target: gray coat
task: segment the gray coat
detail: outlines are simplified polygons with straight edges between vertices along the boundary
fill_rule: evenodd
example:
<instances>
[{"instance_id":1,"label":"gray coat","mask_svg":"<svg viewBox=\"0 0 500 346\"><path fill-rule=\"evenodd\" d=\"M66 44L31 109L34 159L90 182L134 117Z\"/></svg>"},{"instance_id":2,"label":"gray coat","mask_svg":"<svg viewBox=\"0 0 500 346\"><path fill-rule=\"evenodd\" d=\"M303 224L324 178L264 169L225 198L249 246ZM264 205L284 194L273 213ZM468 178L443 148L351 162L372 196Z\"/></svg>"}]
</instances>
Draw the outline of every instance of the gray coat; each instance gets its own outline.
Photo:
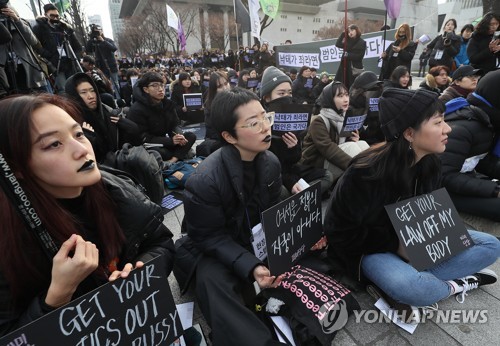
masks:
<instances>
[{"instance_id":1,"label":"gray coat","mask_svg":"<svg viewBox=\"0 0 500 346\"><path fill-rule=\"evenodd\" d=\"M32 31L28 23L21 19L15 22L10 19L7 24L9 30L12 36L12 40L9 44L0 45L0 65L7 65L9 50L12 50L19 58L26 72L26 85L30 88L38 88L47 85L47 82L42 72L38 71L39 67L38 63L29 51L38 44L38 40ZM29 46L28 48L19 33L21 33Z\"/></svg>"}]
</instances>

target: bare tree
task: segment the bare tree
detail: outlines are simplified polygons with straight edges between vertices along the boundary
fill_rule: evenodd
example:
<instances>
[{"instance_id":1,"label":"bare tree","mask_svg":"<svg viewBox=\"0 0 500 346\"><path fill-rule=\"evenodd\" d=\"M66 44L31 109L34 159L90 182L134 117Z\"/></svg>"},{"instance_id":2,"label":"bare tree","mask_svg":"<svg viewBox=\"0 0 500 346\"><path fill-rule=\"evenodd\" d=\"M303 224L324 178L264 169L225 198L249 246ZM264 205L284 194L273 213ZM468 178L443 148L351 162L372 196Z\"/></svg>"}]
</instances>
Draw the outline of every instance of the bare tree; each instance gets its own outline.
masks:
<instances>
[{"instance_id":1,"label":"bare tree","mask_svg":"<svg viewBox=\"0 0 500 346\"><path fill-rule=\"evenodd\" d=\"M66 10L67 16L64 18L71 22L76 36L81 44L85 45L88 39L88 28L86 22L86 15L82 9L81 0L70 0L69 6Z\"/></svg>"}]
</instances>

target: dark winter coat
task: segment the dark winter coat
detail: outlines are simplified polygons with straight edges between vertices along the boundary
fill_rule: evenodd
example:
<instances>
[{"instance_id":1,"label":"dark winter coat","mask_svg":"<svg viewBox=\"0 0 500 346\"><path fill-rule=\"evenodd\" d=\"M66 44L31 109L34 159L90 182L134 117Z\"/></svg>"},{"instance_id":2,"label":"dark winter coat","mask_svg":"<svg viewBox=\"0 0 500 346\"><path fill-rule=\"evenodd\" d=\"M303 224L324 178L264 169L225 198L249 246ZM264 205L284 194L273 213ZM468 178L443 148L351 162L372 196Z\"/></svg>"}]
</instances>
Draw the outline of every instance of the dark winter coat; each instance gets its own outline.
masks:
<instances>
[{"instance_id":1,"label":"dark winter coat","mask_svg":"<svg viewBox=\"0 0 500 346\"><path fill-rule=\"evenodd\" d=\"M78 58L82 52L82 47L75 34L73 29L64 24L59 25L55 27L49 24L48 18L44 17L40 17L36 19L36 23L33 28L33 32L36 36L41 44L41 48L40 55L50 61L55 68L57 68L59 59L59 52L58 48L62 43L64 39L64 28L68 34L69 44ZM66 56L61 59L60 71L71 71L71 61L67 58L69 54L67 51Z\"/></svg>"},{"instance_id":2,"label":"dark winter coat","mask_svg":"<svg viewBox=\"0 0 500 346\"><path fill-rule=\"evenodd\" d=\"M118 72L118 65L114 53L118 50L113 40L105 37L103 41L93 40L89 40L86 45L86 50L87 54L91 54L95 56L96 66L99 68L109 77L111 73L115 73Z\"/></svg>"},{"instance_id":3,"label":"dark winter coat","mask_svg":"<svg viewBox=\"0 0 500 346\"><path fill-rule=\"evenodd\" d=\"M496 69L497 59L500 59L500 52L494 53L489 50L489 45L494 35L484 35L474 32L471 37L468 44L467 49L467 54L469 57L470 64L476 69L482 69L484 74L488 72Z\"/></svg>"},{"instance_id":4,"label":"dark winter coat","mask_svg":"<svg viewBox=\"0 0 500 346\"><path fill-rule=\"evenodd\" d=\"M454 58L460 51L461 41L460 36L453 33L449 33L451 34L447 34L446 41L442 34L437 36L432 42L428 44L427 48L431 51L429 61L429 65L431 68L435 66L442 65L447 66L451 72L454 60ZM437 59L436 56L439 51L443 51L441 58Z\"/></svg>"},{"instance_id":5,"label":"dark winter coat","mask_svg":"<svg viewBox=\"0 0 500 346\"><path fill-rule=\"evenodd\" d=\"M343 82L348 89L353 82L354 78L351 67L362 69L364 68L362 61L364 57L366 49L366 43L361 37L353 38L348 37L347 41L346 48L341 58L341 62L337 70L335 77L335 81ZM338 48L344 49L344 45L343 41L345 34L343 32L337 40L335 44ZM346 69L346 78L344 81L344 65Z\"/></svg>"},{"instance_id":6,"label":"dark winter coat","mask_svg":"<svg viewBox=\"0 0 500 346\"><path fill-rule=\"evenodd\" d=\"M313 78L305 78L302 76L298 76L292 83L292 92L294 103L302 104L305 102L309 104L314 104L315 100L314 96L312 91L314 86L314 82Z\"/></svg>"},{"instance_id":7,"label":"dark winter coat","mask_svg":"<svg viewBox=\"0 0 500 346\"><path fill-rule=\"evenodd\" d=\"M252 273L254 268L262 262L251 252L250 231L245 211L247 202L243 188L243 168L240 153L233 145L225 145L205 159L191 176L186 184L184 197L185 223L189 239L198 251L219 261L232 271L235 275L248 282L254 281ZM278 202L282 183L281 178L279 161L272 152L267 151L257 154L254 160L256 167L256 183L254 194L258 196L257 201L259 210L264 211Z\"/></svg>"},{"instance_id":8,"label":"dark winter coat","mask_svg":"<svg viewBox=\"0 0 500 346\"><path fill-rule=\"evenodd\" d=\"M142 143L154 143L161 144L165 147L169 148L173 148L174 144L172 139L175 133L182 133L179 126L180 122L176 112L175 103L165 97L159 104L154 104L149 96L136 83L133 89L133 97L136 102L130 107L127 118L137 124L140 141Z\"/></svg>"},{"instance_id":9,"label":"dark winter coat","mask_svg":"<svg viewBox=\"0 0 500 346\"><path fill-rule=\"evenodd\" d=\"M324 222L324 231L328 239L328 255L337 273L345 274L357 280L362 280L361 261L364 255L368 254L389 252L396 253L399 245L399 240L384 206L413 196L403 196L384 181L365 180L367 176L373 174L373 168L358 168L351 165L344 173L336 185L328 205ZM422 184L421 179L414 179L418 176L419 164L414 169L413 177L415 195L431 192L439 187L439 181L438 177L433 181Z\"/></svg>"},{"instance_id":10,"label":"dark winter coat","mask_svg":"<svg viewBox=\"0 0 500 346\"><path fill-rule=\"evenodd\" d=\"M456 102L462 102L465 107L457 110L445 116L445 120L452 129L451 133L448 134L448 141L445 152L439 155L442 163L443 184L450 193L474 197L496 197L495 190L497 183L490 180L493 178L500 179L500 161L497 157L496 160L489 155L485 158L481 160L474 170L467 172L461 172L466 159L487 153L491 150L494 144L494 130L489 115L481 108L474 106L467 106L467 102L463 99L456 99Z\"/></svg>"},{"instance_id":11,"label":"dark winter coat","mask_svg":"<svg viewBox=\"0 0 500 346\"><path fill-rule=\"evenodd\" d=\"M97 109L93 110L89 109L76 90L76 86L75 81L84 78L97 91L97 87L93 79L88 75L84 73L77 73L68 79L65 85L65 94L72 99L77 102L80 107L83 117L83 121L91 125L94 130L94 132L84 129L85 134L91 143L95 153L97 162L103 163L108 153L117 151L125 141L134 142L131 144L136 144L134 140L138 135L138 128L136 124L128 119L122 118L116 123L111 122L110 116L116 116L114 111L101 103L99 93L97 93Z\"/></svg>"},{"instance_id":12,"label":"dark winter coat","mask_svg":"<svg viewBox=\"0 0 500 346\"><path fill-rule=\"evenodd\" d=\"M411 62L415 54L417 46L413 41L410 41L408 45L397 53L393 51L392 46L399 46L399 42L398 40L388 46L385 52L387 57L383 59L383 64L381 72L381 76L380 80L384 80L389 79L392 73L397 66L404 66L408 68L408 71L411 71Z\"/></svg>"},{"instance_id":13,"label":"dark winter coat","mask_svg":"<svg viewBox=\"0 0 500 346\"><path fill-rule=\"evenodd\" d=\"M167 263L167 276L172 269L175 251L172 240L172 234L163 223L163 214L160 206L150 201L145 195L129 182L106 172L101 172L103 182L112 199L117 206L117 219L124 233L126 241L121 253L118 268L122 268L127 263L146 262L159 255L164 255ZM11 295L8 284L0 272L0 336L4 335L43 316L53 310L44 303L46 292L40 292L39 296L34 297L27 309L19 314L10 311ZM95 282L95 287L87 287L91 290L107 282ZM83 294L88 292L79 292Z\"/></svg>"}]
</instances>

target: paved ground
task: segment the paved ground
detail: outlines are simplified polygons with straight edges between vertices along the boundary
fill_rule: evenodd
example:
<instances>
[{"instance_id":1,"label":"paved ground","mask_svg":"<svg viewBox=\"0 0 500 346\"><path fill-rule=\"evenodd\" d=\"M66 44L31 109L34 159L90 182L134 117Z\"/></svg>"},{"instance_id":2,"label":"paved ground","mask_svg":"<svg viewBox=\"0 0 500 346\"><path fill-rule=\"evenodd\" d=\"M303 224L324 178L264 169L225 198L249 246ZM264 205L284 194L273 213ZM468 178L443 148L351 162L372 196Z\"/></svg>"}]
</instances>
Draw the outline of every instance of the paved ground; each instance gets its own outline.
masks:
<instances>
[{"instance_id":1,"label":"paved ground","mask_svg":"<svg viewBox=\"0 0 500 346\"><path fill-rule=\"evenodd\" d=\"M462 319L455 320L455 323L442 323L443 315L440 316L441 321L437 321L437 315L432 319L420 324L412 335L391 323L384 322L368 323L379 319L377 310L374 306L375 299L362 290L354 293L366 315L366 319L356 320L355 316L351 316L345 328L338 333L331 345L426 345L458 345L462 344L495 345L500 345L500 284L486 286L472 291L463 304L460 304L451 298L438 304L441 313L450 316L461 316L467 313L479 313L480 318L486 316L486 323L463 323ZM174 234L176 240L180 235L180 226L184 213L182 205L165 215L164 222ZM463 215L466 222L481 230L500 236L500 224L469 216ZM194 301L194 297L190 293L180 297L179 288L172 274L169 278L176 303ZM199 310L195 308L195 323L200 323L207 334L209 330ZM500 274L500 260L490 268ZM459 310L454 312L448 310Z\"/></svg>"},{"instance_id":2,"label":"paved ground","mask_svg":"<svg viewBox=\"0 0 500 346\"><path fill-rule=\"evenodd\" d=\"M345 328L338 332L332 345L461 345L465 344L488 345L500 345L500 284L482 287L470 293L463 304L459 304L453 297L439 303L439 312L431 319L418 325L413 335L391 323L387 322L379 322L379 315L374 305L375 299L362 290L354 293L360 304L366 318L356 318L351 316ZM462 215L463 220L475 228L495 235L500 237L500 224L468 215ZM176 239L180 236L180 226L184 213L182 205L165 215L164 222L174 234ZM189 294L180 297L179 288L172 274L169 278L176 303L195 300L193 296ZM200 323L208 336L209 329L198 309L195 308L195 323ZM462 315L479 313L479 318L483 323L466 323ZM500 274L500 261L498 261L491 268ZM417 88L422 78L413 78L413 88ZM452 322L442 322L446 316L450 317Z\"/></svg>"}]
</instances>

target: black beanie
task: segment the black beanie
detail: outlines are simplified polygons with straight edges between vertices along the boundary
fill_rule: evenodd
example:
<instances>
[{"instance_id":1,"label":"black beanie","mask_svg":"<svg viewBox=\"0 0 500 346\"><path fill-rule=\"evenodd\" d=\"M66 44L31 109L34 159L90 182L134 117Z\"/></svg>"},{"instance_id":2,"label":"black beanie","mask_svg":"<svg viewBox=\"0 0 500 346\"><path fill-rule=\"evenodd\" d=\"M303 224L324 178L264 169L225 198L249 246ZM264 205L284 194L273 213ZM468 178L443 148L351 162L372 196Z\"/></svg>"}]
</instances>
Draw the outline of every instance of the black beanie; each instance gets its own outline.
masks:
<instances>
[{"instance_id":1,"label":"black beanie","mask_svg":"<svg viewBox=\"0 0 500 346\"><path fill-rule=\"evenodd\" d=\"M287 82L291 85L292 83L291 79L287 75L277 68L273 66L269 66L271 67L266 68L262 76L261 83L260 93L260 97L262 98L267 95L271 94L271 93L275 87L282 83Z\"/></svg>"},{"instance_id":2,"label":"black beanie","mask_svg":"<svg viewBox=\"0 0 500 346\"><path fill-rule=\"evenodd\" d=\"M388 88L382 94L379 100L379 114L381 129L387 141L391 141L395 140L408 128L415 125L422 115L434 102L438 101L438 94L430 91L421 89L417 90L413 90L396 88Z\"/></svg>"},{"instance_id":3,"label":"black beanie","mask_svg":"<svg viewBox=\"0 0 500 346\"><path fill-rule=\"evenodd\" d=\"M498 89L500 85L500 70L497 70L489 72L480 79L475 90L475 94L479 95L487 101L491 106L497 110L500 110L500 100L499 93Z\"/></svg>"}]
</instances>

